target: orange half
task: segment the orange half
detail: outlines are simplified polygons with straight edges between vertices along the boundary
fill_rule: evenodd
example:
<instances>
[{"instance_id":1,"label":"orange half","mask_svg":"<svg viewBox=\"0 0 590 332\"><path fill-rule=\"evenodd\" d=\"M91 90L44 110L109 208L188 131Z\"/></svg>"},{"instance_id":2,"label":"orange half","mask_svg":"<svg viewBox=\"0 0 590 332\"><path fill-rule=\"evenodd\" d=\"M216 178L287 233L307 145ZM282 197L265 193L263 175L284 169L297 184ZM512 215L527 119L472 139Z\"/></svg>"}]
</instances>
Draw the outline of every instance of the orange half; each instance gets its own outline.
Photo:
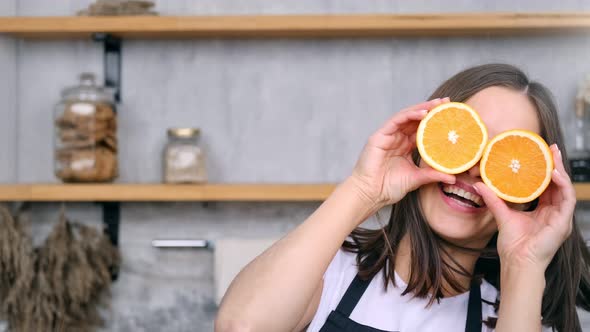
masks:
<instances>
[{"instance_id":1,"label":"orange half","mask_svg":"<svg viewBox=\"0 0 590 332\"><path fill-rule=\"evenodd\" d=\"M482 156L488 138L487 129L478 114L470 107L463 103L452 102L442 104L429 111L419 125L416 136L418 150L423 160L430 166L439 171L450 174L456 174L464 172L476 165Z\"/></svg>"},{"instance_id":2,"label":"orange half","mask_svg":"<svg viewBox=\"0 0 590 332\"><path fill-rule=\"evenodd\" d=\"M525 130L510 130L500 134L492 139L486 147L481 160L480 168L481 176L485 184L501 198L507 201L515 203L524 203L532 201L541 195L551 182L551 173L554 167L551 151L545 140L535 133Z\"/></svg>"}]
</instances>

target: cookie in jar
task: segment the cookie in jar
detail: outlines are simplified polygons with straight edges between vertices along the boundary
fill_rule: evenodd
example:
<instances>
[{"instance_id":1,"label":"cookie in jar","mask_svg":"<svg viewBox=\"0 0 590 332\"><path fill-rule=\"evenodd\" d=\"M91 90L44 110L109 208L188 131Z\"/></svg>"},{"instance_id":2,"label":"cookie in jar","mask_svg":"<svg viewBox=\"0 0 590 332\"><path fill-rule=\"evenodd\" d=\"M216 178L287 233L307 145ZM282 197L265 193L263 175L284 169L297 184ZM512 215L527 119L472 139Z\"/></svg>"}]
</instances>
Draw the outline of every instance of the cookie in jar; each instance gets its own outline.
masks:
<instances>
[{"instance_id":1,"label":"cookie in jar","mask_svg":"<svg viewBox=\"0 0 590 332\"><path fill-rule=\"evenodd\" d=\"M117 153L117 124L114 94L113 90L96 84L94 75L89 73L82 73L79 85L64 89L62 93L62 101L56 106L55 119L55 175L64 182L111 182L118 176Z\"/></svg>"}]
</instances>

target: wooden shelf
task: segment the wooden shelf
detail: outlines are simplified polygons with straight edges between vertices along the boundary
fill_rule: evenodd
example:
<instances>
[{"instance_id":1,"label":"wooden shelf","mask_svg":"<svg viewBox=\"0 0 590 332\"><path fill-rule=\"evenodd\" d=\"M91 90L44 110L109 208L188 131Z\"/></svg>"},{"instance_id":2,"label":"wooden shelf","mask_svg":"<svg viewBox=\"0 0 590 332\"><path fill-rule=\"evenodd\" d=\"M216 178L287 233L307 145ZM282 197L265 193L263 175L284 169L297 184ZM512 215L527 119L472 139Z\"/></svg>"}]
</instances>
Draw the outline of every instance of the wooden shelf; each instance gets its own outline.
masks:
<instances>
[{"instance_id":1,"label":"wooden shelf","mask_svg":"<svg viewBox=\"0 0 590 332\"><path fill-rule=\"evenodd\" d=\"M476 13L389 15L311 15L217 16L144 16L114 17L0 17L0 33L27 38L58 39L89 38L95 32L108 33L119 37L147 39L158 38L314 38L416 36L446 36L542 34L587 31L590 27L590 13L567 13Z\"/></svg>"},{"instance_id":2,"label":"wooden shelf","mask_svg":"<svg viewBox=\"0 0 590 332\"><path fill-rule=\"evenodd\" d=\"M576 192L576 196L579 201L590 201L590 183L586 183L582 184L578 183L574 184Z\"/></svg>"},{"instance_id":3,"label":"wooden shelf","mask_svg":"<svg viewBox=\"0 0 590 332\"><path fill-rule=\"evenodd\" d=\"M187 185L145 184L20 184L18 185L0 185L0 201L45 201L104 202L161 201L269 201L298 202L309 201L324 201L335 188L335 184L221 184ZM581 201L590 201L590 183L575 184L577 198Z\"/></svg>"},{"instance_id":4,"label":"wooden shelf","mask_svg":"<svg viewBox=\"0 0 590 332\"><path fill-rule=\"evenodd\" d=\"M145 201L323 201L333 190L335 186L331 184L221 184L187 185L144 184L24 184L20 185L0 185L0 201L90 201L95 202L112 201L116 202Z\"/></svg>"}]
</instances>

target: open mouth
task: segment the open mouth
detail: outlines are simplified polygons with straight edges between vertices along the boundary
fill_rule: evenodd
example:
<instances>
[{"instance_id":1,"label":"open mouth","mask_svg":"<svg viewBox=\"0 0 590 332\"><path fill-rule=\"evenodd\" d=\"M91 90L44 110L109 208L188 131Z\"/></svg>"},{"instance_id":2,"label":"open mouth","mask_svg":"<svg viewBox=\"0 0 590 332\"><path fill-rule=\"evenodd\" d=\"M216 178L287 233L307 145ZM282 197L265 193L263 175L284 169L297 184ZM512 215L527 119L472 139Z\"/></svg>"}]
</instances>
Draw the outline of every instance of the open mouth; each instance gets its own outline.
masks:
<instances>
[{"instance_id":1,"label":"open mouth","mask_svg":"<svg viewBox=\"0 0 590 332\"><path fill-rule=\"evenodd\" d=\"M481 208L485 206L483 199L478 195L474 193L467 191L457 186L448 184L438 183L444 195L456 201L462 205L477 208Z\"/></svg>"}]
</instances>

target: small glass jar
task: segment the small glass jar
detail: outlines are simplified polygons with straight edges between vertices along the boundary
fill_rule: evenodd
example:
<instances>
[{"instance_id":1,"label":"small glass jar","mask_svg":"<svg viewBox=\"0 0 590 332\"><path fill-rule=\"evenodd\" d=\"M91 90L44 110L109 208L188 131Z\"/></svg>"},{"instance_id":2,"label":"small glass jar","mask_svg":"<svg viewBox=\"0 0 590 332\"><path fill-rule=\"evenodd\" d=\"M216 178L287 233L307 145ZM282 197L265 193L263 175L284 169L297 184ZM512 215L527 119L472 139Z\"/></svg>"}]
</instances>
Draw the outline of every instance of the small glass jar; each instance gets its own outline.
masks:
<instances>
[{"instance_id":1,"label":"small glass jar","mask_svg":"<svg viewBox=\"0 0 590 332\"><path fill-rule=\"evenodd\" d=\"M61 102L55 108L55 175L64 182L108 182L113 180L118 176L117 157L117 125L115 109L114 90L96 85L94 75L90 73L84 73L79 76L80 84L63 90Z\"/></svg>"},{"instance_id":2,"label":"small glass jar","mask_svg":"<svg viewBox=\"0 0 590 332\"><path fill-rule=\"evenodd\" d=\"M205 161L205 154L199 144L199 138L200 130L197 128L170 128L168 131L168 141L165 147L163 157L164 183L203 183L207 181L207 175Z\"/></svg>"},{"instance_id":3,"label":"small glass jar","mask_svg":"<svg viewBox=\"0 0 590 332\"><path fill-rule=\"evenodd\" d=\"M584 82L580 86L576 100L575 115L575 125L572 129L574 146L569 151L569 157L572 174L572 180L575 182L590 182L590 96L590 76L588 76Z\"/></svg>"}]
</instances>

